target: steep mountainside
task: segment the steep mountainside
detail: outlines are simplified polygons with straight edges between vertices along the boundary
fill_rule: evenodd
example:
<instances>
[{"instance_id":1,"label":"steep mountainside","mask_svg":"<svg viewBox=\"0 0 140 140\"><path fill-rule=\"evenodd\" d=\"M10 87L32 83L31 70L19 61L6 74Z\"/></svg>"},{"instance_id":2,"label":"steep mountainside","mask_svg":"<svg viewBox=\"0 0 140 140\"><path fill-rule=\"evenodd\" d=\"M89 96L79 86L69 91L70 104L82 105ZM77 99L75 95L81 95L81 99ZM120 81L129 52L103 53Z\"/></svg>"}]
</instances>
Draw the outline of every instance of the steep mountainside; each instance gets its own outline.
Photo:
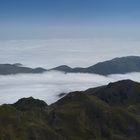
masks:
<instances>
[{"instance_id":1,"label":"steep mountainside","mask_svg":"<svg viewBox=\"0 0 140 140\"><path fill-rule=\"evenodd\" d=\"M121 105L138 104L140 101L140 83L135 82L130 80L122 80L124 81L120 81L113 83L111 83L106 86L104 86L100 87L86 90L84 93L91 95L97 96L99 98L107 103L111 105Z\"/></svg>"},{"instance_id":2,"label":"steep mountainside","mask_svg":"<svg viewBox=\"0 0 140 140\"><path fill-rule=\"evenodd\" d=\"M55 103L48 106L45 102L40 100L35 99L31 98L33 97L20 99L19 101L14 104L10 105L0 105L0 139L3 140L86 140L84 139L93 140L139 140L140 136L140 84L129 80L124 80L119 82L111 83L106 86L90 89L83 92L74 92L70 93Z\"/></svg>"}]
</instances>

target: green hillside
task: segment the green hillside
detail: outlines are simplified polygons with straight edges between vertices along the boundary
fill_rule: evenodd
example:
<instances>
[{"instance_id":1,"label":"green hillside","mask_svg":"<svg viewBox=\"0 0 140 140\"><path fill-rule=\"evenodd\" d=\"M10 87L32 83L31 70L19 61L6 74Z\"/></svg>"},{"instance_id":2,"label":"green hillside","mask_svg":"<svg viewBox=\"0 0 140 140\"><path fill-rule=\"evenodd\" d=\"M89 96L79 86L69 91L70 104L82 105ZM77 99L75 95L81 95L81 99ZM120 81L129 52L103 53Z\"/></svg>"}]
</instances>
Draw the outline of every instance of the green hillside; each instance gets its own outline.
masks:
<instances>
[{"instance_id":1,"label":"green hillside","mask_svg":"<svg viewBox=\"0 0 140 140\"><path fill-rule=\"evenodd\" d=\"M20 100L14 104L10 105L0 105L0 140L87 140L139 140L140 136L140 91L140 84L129 80L125 80L114 83L112 83L106 86L87 90L88 91L82 92L74 92L70 93L52 105L48 105L43 101L32 98L24 98ZM125 98L123 97L125 93Z\"/></svg>"}]
</instances>

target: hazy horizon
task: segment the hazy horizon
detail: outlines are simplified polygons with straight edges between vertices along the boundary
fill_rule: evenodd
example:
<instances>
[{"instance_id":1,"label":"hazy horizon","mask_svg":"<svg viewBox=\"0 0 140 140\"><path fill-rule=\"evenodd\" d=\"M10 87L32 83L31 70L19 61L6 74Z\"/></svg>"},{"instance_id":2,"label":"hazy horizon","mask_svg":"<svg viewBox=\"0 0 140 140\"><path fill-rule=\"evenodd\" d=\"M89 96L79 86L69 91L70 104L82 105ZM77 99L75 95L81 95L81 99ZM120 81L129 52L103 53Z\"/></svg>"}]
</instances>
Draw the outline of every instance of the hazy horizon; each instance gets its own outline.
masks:
<instances>
[{"instance_id":1,"label":"hazy horizon","mask_svg":"<svg viewBox=\"0 0 140 140\"><path fill-rule=\"evenodd\" d=\"M140 49L140 27L139 29L140 21L139 19L140 11L139 5L140 3L138 0L119 0L115 1L109 0L44 0L26 0L22 1L16 0L2 0L0 3L0 20L1 18L0 27L0 63L21 63L24 65L32 67L41 67L50 68L55 67L61 65L68 65L72 67L86 67L94 64L98 62L111 59L115 57L119 57L133 55L139 55Z\"/></svg>"},{"instance_id":2,"label":"hazy horizon","mask_svg":"<svg viewBox=\"0 0 140 140\"><path fill-rule=\"evenodd\" d=\"M140 15L140 0L66 0L0 0L0 7L0 64L9 63L21 63L25 66L32 67L43 67L47 69L62 65L67 65L71 67L87 67L103 61L112 59L116 57L131 56L140 56L140 27L139 29L140 21L139 17ZM34 75L20 75L0 76L1 96L0 100L4 102L6 97L11 100L20 97L35 95L35 97L39 97L39 94L42 94L42 98L48 95L48 94L41 90L47 90L51 91L49 97L57 92L79 90L85 89L97 85L107 84L110 81L119 80L118 75L115 75L111 78L94 75L72 74L68 75L52 73L46 74ZM140 75L127 74L120 77L125 78L130 77L131 80ZM98 78L103 80L100 84L95 84L95 80L99 81ZM88 80L81 83L79 82L83 80L83 78ZM76 77L76 81L70 80ZM15 91L16 95L12 95ZM60 84L62 80L64 83ZM58 79L57 83L54 82ZM51 79L51 82L47 81ZM31 92L31 94L27 94Z\"/></svg>"},{"instance_id":3,"label":"hazy horizon","mask_svg":"<svg viewBox=\"0 0 140 140\"><path fill-rule=\"evenodd\" d=\"M133 40L109 39L56 39L50 39L46 40L6 40L0 41L0 64L7 63L21 63L26 66L31 67L43 67L47 69L55 67L61 65L67 65L71 67L87 67L103 61L112 59L116 57L131 56L140 56L139 54L140 50L140 41Z\"/></svg>"},{"instance_id":4,"label":"hazy horizon","mask_svg":"<svg viewBox=\"0 0 140 140\"><path fill-rule=\"evenodd\" d=\"M139 30L140 19L139 21L140 10L139 6L140 2L139 0L112 0L53 0L26 0L22 1L16 0L0 0L0 20L1 18L0 27L0 40L17 40L48 39L81 39L79 38L85 39L94 38L103 39L107 38L118 39L138 39L139 41L140 35L140 28Z\"/></svg>"}]
</instances>

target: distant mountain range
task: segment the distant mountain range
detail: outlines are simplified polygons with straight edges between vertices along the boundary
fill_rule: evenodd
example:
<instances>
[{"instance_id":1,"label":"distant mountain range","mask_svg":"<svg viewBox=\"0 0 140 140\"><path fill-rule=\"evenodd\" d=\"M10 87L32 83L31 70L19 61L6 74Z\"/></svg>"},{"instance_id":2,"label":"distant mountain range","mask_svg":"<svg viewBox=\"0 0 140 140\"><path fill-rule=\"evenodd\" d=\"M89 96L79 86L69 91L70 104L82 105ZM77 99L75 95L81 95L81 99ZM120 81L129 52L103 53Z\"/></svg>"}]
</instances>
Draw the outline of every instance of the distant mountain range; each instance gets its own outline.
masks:
<instances>
[{"instance_id":1,"label":"distant mountain range","mask_svg":"<svg viewBox=\"0 0 140 140\"><path fill-rule=\"evenodd\" d=\"M10 105L0 105L0 139L3 140L139 140L140 136L140 83L134 82L130 80L123 80L100 87L95 88L80 92L81 91L72 92L67 95L52 105L48 105L43 101L31 97L21 99L15 103Z\"/></svg>"},{"instance_id":2,"label":"distant mountain range","mask_svg":"<svg viewBox=\"0 0 140 140\"><path fill-rule=\"evenodd\" d=\"M15 64L0 64L0 75L8 75L13 74L28 73L42 73L46 71L45 69L41 68L35 68L35 69L22 66L22 64L17 63Z\"/></svg>"},{"instance_id":3,"label":"distant mountain range","mask_svg":"<svg viewBox=\"0 0 140 140\"><path fill-rule=\"evenodd\" d=\"M126 56L128 57L115 58L111 60L106 61L98 63L92 66L85 68L79 68L81 67L73 68L69 67L69 66L64 65L51 69L54 70L62 71L66 73L72 72L70 73L93 73L102 75L117 74L123 74L133 72L140 72L140 57L136 56Z\"/></svg>"},{"instance_id":4,"label":"distant mountain range","mask_svg":"<svg viewBox=\"0 0 140 140\"><path fill-rule=\"evenodd\" d=\"M98 63L92 66L85 68L78 67L74 68L68 67L70 66L63 65L50 69L39 68L35 68L35 69L22 66L23 65L16 63L18 64L0 64L0 75L18 74L21 73L41 73L54 70L57 71L59 71L67 73L88 73L104 75L115 74L123 74L133 72L140 72L140 57L136 56L126 56L128 57L115 58L111 60L106 61Z\"/></svg>"}]
</instances>

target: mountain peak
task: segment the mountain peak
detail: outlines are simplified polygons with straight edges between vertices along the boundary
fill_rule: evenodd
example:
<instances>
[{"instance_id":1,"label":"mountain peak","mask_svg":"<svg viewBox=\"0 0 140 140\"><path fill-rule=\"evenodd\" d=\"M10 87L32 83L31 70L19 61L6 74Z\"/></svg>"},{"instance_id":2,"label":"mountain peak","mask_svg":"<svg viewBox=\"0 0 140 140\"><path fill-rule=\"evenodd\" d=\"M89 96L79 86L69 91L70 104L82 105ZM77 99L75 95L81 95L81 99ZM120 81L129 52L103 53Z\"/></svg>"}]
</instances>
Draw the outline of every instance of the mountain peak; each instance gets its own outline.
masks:
<instances>
[{"instance_id":1,"label":"mountain peak","mask_svg":"<svg viewBox=\"0 0 140 140\"><path fill-rule=\"evenodd\" d=\"M119 57L109 60L102 62L100 62L94 65L90 66L86 68L79 68L81 67L76 68L72 68L68 66L65 65L59 66L55 68L51 69L52 70L62 71L68 73L68 72L77 73L93 73L102 75L117 74L123 74L133 72L140 72L140 57L138 56L128 56L124 57Z\"/></svg>"},{"instance_id":2,"label":"mountain peak","mask_svg":"<svg viewBox=\"0 0 140 140\"><path fill-rule=\"evenodd\" d=\"M12 105L15 107L19 110L26 111L26 110L30 110L34 108L43 108L47 107L47 105L44 101L37 99L32 98L34 97L30 97L28 98L24 98L20 99L15 103Z\"/></svg>"},{"instance_id":3,"label":"mountain peak","mask_svg":"<svg viewBox=\"0 0 140 140\"><path fill-rule=\"evenodd\" d=\"M50 70L56 70L65 72L69 72L73 69L72 68L66 65L63 65L56 67Z\"/></svg>"},{"instance_id":4,"label":"mountain peak","mask_svg":"<svg viewBox=\"0 0 140 140\"><path fill-rule=\"evenodd\" d=\"M123 79L125 80L121 80L116 82L111 82L107 85L107 89L108 88L115 86L116 87L117 86L121 86L119 87L124 86L122 87L126 86L130 88L130 87L135 85L136 84L140 85L139 84L139 83L131 80L129 79Z\"/></svg>"},{"instance_id":5,"label":"mountain peak","mask_svg":"<svg viewBox=\"0 0 140 140\"><path fill-rule=\"evenodd\" d=\"M111 105L121 105L134 104L139 103L140 99L140 83L135 82L131 80L121 80L123 81L113 82L115 83L110 83L106 86L100 87L98 89L96 88L90 89L84 92L97 96L97 97Z\"/></svg>"}]
</instances>

